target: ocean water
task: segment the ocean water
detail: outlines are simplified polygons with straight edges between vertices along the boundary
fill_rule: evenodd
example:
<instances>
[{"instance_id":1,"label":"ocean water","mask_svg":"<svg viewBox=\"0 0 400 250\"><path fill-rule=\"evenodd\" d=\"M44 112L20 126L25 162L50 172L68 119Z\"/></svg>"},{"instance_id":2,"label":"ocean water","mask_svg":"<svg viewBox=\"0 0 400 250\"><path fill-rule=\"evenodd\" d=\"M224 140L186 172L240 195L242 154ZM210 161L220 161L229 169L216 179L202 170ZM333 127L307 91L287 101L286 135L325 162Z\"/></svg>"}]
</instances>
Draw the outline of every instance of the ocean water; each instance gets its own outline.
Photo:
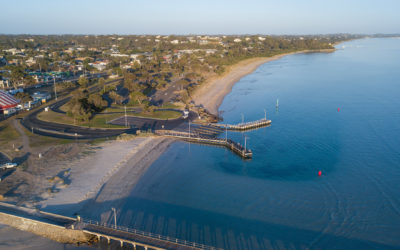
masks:
<instances>
[{"instance_id":1,"label":"ocean water","mask_svg":"<svg viewBox=\"0 0 400 250\"><path fill-rule=\"evenodd\" d=\"M268 118L272 120L272 126L247 132L229 132L228 137L243 143L245 135L248 139L247 144L254 154L252 160L243 160L224 148L179 142L173 144L149 169L125 201L118 219L119 224L169 236L228 249L297 249L301 248L342 249L400 249L400 38L355 40L337 45L337 52L290 55L279 60L264 64L253 73L241 79L226 97L220 108L224 119L223 123L238 123L243 119L249 121L264 117L264 108ZM275 107L279 97L279 110ZM322 176L318 176L318 171L322 171Z\"/></svg>"}]
</instances>

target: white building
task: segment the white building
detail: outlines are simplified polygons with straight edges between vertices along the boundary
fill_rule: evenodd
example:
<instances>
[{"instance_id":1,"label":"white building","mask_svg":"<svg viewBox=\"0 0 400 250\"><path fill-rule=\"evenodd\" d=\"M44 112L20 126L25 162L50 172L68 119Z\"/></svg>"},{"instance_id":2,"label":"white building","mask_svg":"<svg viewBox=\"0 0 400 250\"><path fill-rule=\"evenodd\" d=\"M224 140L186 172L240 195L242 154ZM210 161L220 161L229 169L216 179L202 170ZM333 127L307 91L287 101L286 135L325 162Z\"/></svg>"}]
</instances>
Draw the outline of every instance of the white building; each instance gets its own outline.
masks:
<instances>
[{"instance_id":1,"label":"white building","mask_svg":"<svg viewBox=\"0 0 400 250\"><path fill-rule=\"evenodd\" d=\"M95 68L100 71L102 71L107 68L108 62L106 61L95 61L97 62L89 63L89 65Z\"/></svg>"}]
</instances>

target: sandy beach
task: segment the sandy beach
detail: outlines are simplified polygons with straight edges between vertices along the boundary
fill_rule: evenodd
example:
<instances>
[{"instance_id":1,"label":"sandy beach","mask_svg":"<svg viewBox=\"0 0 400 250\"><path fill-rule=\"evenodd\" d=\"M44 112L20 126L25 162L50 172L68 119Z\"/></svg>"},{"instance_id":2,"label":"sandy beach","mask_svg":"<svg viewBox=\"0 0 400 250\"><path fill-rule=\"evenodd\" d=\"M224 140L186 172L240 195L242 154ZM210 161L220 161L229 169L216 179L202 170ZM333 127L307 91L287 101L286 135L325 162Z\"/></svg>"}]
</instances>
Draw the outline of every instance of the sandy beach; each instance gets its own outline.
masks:
<instances>
[{"instance_id":1,"label":"sandy beach","mask_svg":"<svg viewBox=\"0 0 400 250\"><path fill-rule=\"evenodd\" d=\"M153 161L157 159L171 143L171 139L152 137L139 137L132 140L124 141L112 141L103 143L94 153L89 154L85 157L69 163L68 167L69 185L47 199L40 202L40 207L45 210L68 215L72 215L84 206L89 210L95 209L99 211L98 202L121 199L127 195ZM98 204L92 206L93 202Z\"/></svg>"},{"instance_id":2,"label":"sandy beach","mask_svg":"<svg viewBox=\"0 0 400 250\"><path fill-rule=\"evenodd\" d=\"M223 75L217 78L210 79L196 90L192 97L196 105L201 105L209 112L214 115L218 115L218 109L226 95L231 92L233 86L237 82L243 77L253 72L261 65L268 62L276 60L288 55L304 53L323 52L333 52L333 49L327 49L329 50L311 51L307 50L289 53L282 54L270 57L263 57L247 59L229 67Z\"/></svg>"}]
</instances>

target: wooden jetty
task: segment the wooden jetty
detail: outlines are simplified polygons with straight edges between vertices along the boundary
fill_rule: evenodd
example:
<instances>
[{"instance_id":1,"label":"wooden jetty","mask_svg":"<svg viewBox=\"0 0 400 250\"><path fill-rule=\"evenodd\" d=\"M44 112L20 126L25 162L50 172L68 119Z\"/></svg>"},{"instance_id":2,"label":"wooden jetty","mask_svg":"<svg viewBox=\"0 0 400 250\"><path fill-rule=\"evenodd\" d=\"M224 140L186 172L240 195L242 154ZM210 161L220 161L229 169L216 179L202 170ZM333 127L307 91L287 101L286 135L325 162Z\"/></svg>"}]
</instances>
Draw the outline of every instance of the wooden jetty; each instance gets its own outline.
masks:
<instances>
[{"instance_id":1,"label":"wooden jetty","mask_svg":"<svg viewBox=\"0 0 400 250\"><path fill-rule=\"evenodd\" d=\"M240 156L244 158L252 158L252 154L253 155L251 150L244 147L239 143L237 143L230 139L225 139L217 138L202 136L196 133L192 133L184 132L169 130L156 130L155 133L159 135L172 137L188 141L199 143L218 145L223 146L228 148Z\"/></svg>"},{"instance_id":2,"label":"wooden jetty","mask_svg":"<svg viewBox=\"0 0 400 250\"><path fill-rule=\"evenodd\" d=\"M222 128L230 130L236 130L241 131L253 129L255 128L267 126L271 124L271 120L268 120L264 118L256 121L254 121L236 124L208 124L211 126Z\"/></svg>"}]
</instances>

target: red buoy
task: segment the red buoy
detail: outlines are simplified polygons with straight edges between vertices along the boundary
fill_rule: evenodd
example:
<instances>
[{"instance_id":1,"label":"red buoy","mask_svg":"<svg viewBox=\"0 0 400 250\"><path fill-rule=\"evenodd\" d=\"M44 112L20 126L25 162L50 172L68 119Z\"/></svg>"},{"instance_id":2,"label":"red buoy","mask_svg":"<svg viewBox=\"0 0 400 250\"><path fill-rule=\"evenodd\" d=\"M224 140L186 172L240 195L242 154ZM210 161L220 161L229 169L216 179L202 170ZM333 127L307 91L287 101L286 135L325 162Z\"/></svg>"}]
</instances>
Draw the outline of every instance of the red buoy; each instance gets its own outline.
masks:
<instances>
[{"instance_id":1,"label":"red buoy","mask_svg":"<svg viewBox=\"0 0 400 250\"><path fill-rule=\"evenodd\" d=\"M322 175L322 171L320 169L318 172L318 176L321 176Z\"/></svg>"}]
</instances>

